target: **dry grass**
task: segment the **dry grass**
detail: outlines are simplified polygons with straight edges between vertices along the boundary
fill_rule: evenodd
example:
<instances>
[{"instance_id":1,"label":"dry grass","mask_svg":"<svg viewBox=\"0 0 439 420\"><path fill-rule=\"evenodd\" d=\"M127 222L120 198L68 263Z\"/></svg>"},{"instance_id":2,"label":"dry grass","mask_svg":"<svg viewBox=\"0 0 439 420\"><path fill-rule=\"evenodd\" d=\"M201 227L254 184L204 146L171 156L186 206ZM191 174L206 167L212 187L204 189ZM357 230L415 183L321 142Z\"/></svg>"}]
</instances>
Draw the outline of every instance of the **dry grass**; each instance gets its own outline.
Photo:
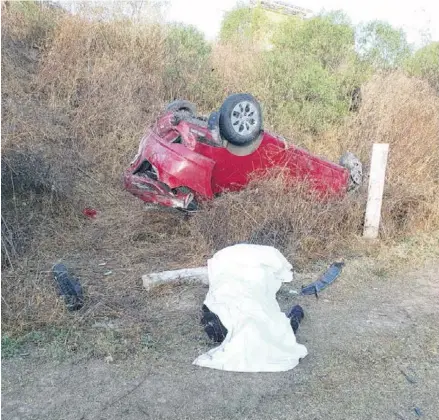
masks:
<instances>
[{"instance_id":1,"label":"dry grass","mask_svg":"<svg viewBox=\"0 0 439 420\"><path fill-rule=\"evenodd\" d=\"M417 232L427 232L438 228L439 222L439 98L427 82L415 79L397 73L387 76L378 76L363 87L363 102L359 113L344 126L335 140L341 148L355 150L365 164L369 164L371 147L374 142L389 143L390 147L383 211L383 236L396 237Z\"/></svg>"},{"instance_id":2,"label":"dry grass","mask_svg":"<svg viewBox=\"0 0 439 420\"><path fill-rule=\"evenodd\" d=\"M357 248L363 220L365 195L364 190L339 202L322 203L304 194L302 185L285 191L282 175L263 180L255 180L247 190L234 194L227 194L210 204L189 223L176 216L158 213L142 213L140 201L121 191L120 175L134 154L145 125L154 119L165 103L183 91L206 108L222 100L228 93L260 85L256 55L246 61L228 47L215 45L212 56L196 70L202 74L210 64L215 70L197 86L193 67L181 69L182 75L191 72L191 86L181 86L181 77L174 87L163 76L167 64L179 62L165 46L166 31L154 24L139 25L124 21L107 23L86 21L70 16L52 17L34 8L31 17L12 7L2 15L2 246L10 251L13 266L4 270L2 286L2 324L6 331L17 333L46 326L80 325L108 318L120 318L128 325L139 327L148 320L147 295L141 293L140 276L148 270L169 269L202 264L214 250L232 243L247 241L277 246L299 267L319 259L344 257ZM363 88L363 105L358 113L322 136L307 137L306 144L311 150L335 160L347 149L358 154L367 167L372 143L378 141L390 142L390 158L383 217L383 237L391 242L411 233L428 232L438 227L438 153L439 123L438 98L423 82L397 74L384 77L378 76ZM57 299L50 274L50 266L61 259L82 278L87 294L87 305L77 317L71 317ZM80 212L86 206L94 207L99 211L96 221L85 220ZM297 130L292 126L281 133L295 142Z\"/></svg>"},{"instance_id":3,"label":"dry grass","mask_svg":"<svg viewBox=\"0 0 439 420\"><path fill-rule=\"evenodd\" d=\"M260 58L259 53L255 48L250 45L244 44L237 45L225 44L219 44L214 47L212 55L212 63L216 74L220 80L220 84L222 89L223 99L229 94L244 91L251 91L254 86L255 82L258 78L258 66Z\"/></svg>"},{"instance_id":4,"label":"dry grass","mask_svg":"<svg viewBox=\"0 0 439 420\"><path fill-rule=\"evenodd\" d=\"M148 296L142 292L141 275L151 271L201 265L206 256L196 254L195 244L187 223L181 215L156 212L145 212L137 199L116 191L115 197L105 203L101 201L96 220L85 219L80 213L51 215L41 227L35 231L26 254L14 262L13 270L4 270L2 277L2 325L6 332L18 334L34 328L52 326L78 326L91 325L95 322L117 319L127 328L147 326L148 317ZM62 301L58 300L54 282L50 270L55 262L65 262L72 274L79 276L87 297L86 306L77 315L68 313Z\"/></svg>"},{"instance_id":5,"label":"dry grass","mask_svg":"<svg viewBox=\"0 0 439 420\"><path fill-rule=\"evenodd\" d=\"M192 228L203 238L208 249L212 252L235 243L243 242L274 246L279 249L298 267L323 258L340 258L347 255L350 247L356 243L361 231L364 210L365 194L361 192L350 195L341 200L322 200L310 193L305 183L287 187L284 173L275 173L267 178L253 180L247 189L237 193L224 195L210 204L192 220Z\"/></svg>"},{"instance_id":6,"label":"dry grass","mask_svg":"<svg viewBox=\"0 0 439 420\"><path fill-rule=\"evenodd\" d=\"M63 107L70 116L72 130L85 158L92 157L95 169L95 176L111 177L119 183L119 175L135 149L139 138L145 126L163 105L161 99L162 87L161 74L163 70L163 34L159 26L151 25L138 26L125 21L108 24L97 22L85 22L81 19L68 16L61 21L50 48L44 56L38 76L39 86L49 97L51 107Z\"/></svg>"}]
</instances>

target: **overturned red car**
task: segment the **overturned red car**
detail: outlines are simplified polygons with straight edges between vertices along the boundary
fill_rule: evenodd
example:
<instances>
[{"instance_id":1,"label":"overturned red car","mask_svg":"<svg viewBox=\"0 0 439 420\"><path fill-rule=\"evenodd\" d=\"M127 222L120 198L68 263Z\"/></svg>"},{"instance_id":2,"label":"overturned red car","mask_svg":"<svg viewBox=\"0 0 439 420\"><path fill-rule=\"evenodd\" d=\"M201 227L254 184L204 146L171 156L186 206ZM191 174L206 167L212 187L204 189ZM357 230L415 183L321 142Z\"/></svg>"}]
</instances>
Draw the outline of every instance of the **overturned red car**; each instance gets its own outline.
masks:
<instances>
[{"instance_id":1,"label":"overturned red car","mask_svg":"<svg viewBox=\"0 0 439 420\"><path fill-rule=\"evenodd\" d=\"M357 189L362 180L362 165L353 154L348 153L336 164L316 156L303 149L290 145L282 138L263 130L261 107L257 100L250 94L233 94L226 99L219 110L211 113L209 117L198 116L194 105L188 101L178 100L169 104L164 113L149 129L141 141L137 155L124 175L125 189L145 202L190 211L196 210L200 201L213 198L219 194L228 191L238 191L246 186L255 172L262 174L274 168L281 168L286 170L292 182L307 180L311 188L325 195L333 195L342 196L348 191Z\"/></svg>"}]
</instances>

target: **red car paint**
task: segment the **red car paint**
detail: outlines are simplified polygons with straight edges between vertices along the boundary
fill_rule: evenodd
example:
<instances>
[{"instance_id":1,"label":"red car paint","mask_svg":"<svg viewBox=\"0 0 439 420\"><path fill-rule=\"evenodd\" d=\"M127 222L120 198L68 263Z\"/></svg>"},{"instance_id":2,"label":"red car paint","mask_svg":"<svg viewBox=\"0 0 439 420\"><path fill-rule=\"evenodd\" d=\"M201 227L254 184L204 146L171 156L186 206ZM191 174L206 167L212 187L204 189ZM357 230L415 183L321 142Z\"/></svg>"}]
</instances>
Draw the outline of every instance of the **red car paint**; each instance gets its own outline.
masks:
<instances>
[{"instance_id":1,"label":"red car paint","mask_svg":"<svg viewBox=\"0 0 439 420\"><path fill-rule=\"evenodd\" d=\"M288 146L284 140L263 130L253 148L243 156L241 151L246 149L229 145L221 140L215 140L215 135L200 118L177 122L173 113L169 112L160 118L148 131L140 143L138 154L124 175L124 185L127 190L145 202L186 209L194 197L198 199L211 199L219 193L227 191L238 191L248 184L251 174L262 172L275 168L285 168L293 181L307 180L312 188L323 195L344 195L348 188L349 173L346 168L316 156L295 146Z\"/></svg>"}]
</instances>

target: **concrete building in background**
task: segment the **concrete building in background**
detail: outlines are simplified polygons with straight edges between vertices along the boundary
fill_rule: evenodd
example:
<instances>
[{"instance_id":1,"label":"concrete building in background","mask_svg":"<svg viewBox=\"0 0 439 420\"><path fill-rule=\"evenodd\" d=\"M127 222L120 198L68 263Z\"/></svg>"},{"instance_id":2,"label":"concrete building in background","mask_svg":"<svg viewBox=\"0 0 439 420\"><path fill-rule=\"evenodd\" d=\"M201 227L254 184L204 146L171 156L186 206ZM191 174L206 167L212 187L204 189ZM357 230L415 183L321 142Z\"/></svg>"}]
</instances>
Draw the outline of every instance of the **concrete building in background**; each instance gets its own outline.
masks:
<instances>
[{"instance_id":1,"label":"concrete building in background","mask_svg":"<svg viewBox=\"0 0 439 420\"><path fill-rule=\"evenodd\" d=\"M281 0L250 0L250 4L253 6L258 6L269 12L269 15L273 15L273 17L292 16L296 16L304 18L310 17L313 13L312 10L300 7L295 5L290 2Z\"/></svg>"},{"instance_id":2,"label":"concrete building in background","mask_svg":"<svg viewBox=\"0 0 439 420\"><path fill-rule=\"evenodd\" d=\"M255 41L261 49L268 50L272 49L273 47L271 40L273 33L273 27L288 19L293 18L307 19L313 16L313 11L309 9L303 8L295 5L291 2L283 0L250 0L249 5L254 8L258 8L264 11L265 18L272 24L266 26L266 30L262 37L260 32L259 35L259 39Z\"/></svg>"}]
</instances>

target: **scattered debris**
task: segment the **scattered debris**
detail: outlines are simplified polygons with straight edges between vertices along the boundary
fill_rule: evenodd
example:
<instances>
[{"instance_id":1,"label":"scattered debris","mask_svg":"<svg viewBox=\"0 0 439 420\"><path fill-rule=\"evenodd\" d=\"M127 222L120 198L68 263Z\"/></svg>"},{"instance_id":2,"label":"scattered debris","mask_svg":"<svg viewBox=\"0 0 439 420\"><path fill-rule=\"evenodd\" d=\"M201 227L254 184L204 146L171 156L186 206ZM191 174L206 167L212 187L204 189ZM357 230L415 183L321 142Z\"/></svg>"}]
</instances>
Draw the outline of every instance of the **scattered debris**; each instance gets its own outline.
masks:
<instances>
[{"instance_id":1,"label":"scattered debris","mask_svg":"<svg viewBox=\"0 0 439 420\"><path fill-rule=\"evenodd\" d=\"M307 286L303 287L302 286L301 295L314 295L318 298L318 293L323 290L328 286L333 283L333 282L340 274L344 266L344 262L337 262L332 264L324 274L316 281Z\"/></svg>"},{"instance_id":2,"label":"scattered debris","mask_svg":"<svg viewBox=\"0 0 439 420\"><path fill-rule=\"evenodd\" d=\"M96 322L91 326L94 328L102 328L108 330L115 330L116 328L116 326L111 320L109 321Z\"/></svg>"},{"instance_id":3,"label":"scattered debris","mask_svg":"<svg viewBox=\"0 0 439 420\"><path fill-rule=\"evenodd\" d=\"M156 344L156 342L152 334L151 333L148 333L144 334L141 340L141 344L144 349L149 349L154 348L154 347Z\"/></svg>"},{"instance_id":4,"label":"scattered debris","mask_svg":"<svg viewBox=\"0 0 439 420\"><path fill-rule=\"evenodd\" d=\"M114 360L112 356L110 355L109 355L104 358L106 359L104 359L107 364L113 363Z\"/></svg>"},{"instance_id":5,"label":"scattered debris","mask_svg":"<svg viewBox=\"0 0 439 420\"><path fill-rule=\"evenodd\" d=\"M423 413L419 407L415 407L414 410L417 416L420 417L424 414Z\"/></svg>"},{"instance_id":6,"label":"scattered debris","mask_svg":"<svg viewBox=\"0 0 439 420\"><path fill-rule=\"evenodd\" d=\"M108 263L105 262L101 262L103 263L99 263L98 266L104 266Z\"/></svg>"},{"instance_id":7,"label":"scattered debris","mask_svg":"<svg viewBox=\"0 0 439 420\"><path fill-rule=\"evenodd\" d=\"M97 210L90 208L84 208L82 212L84 216L85 216L92 219L96 218L97 214Z\"/></svg>"},{"instance_id":8,"label":"scattered debris","mask_svg":"<svg viewBox=\"0 0 439 420\"><path fill-rule=\"evenodd\" d=\"M110 270L106 272L105 271L104 276L108 276L112 274L113 272Z\"/></svg>"},{"instance_id":9,"label":"scattered debris","mask_svg":"<svg viewBox=\"0 0 439 420\"><path fill-rule=\"evenodd\" d=\"M289 290L288 293L294 295L299 295L299 292L297 290L291 289L293 290Z\"/></svg>"},{"instance_id":10,"label":"scattered debris","mask_svg":"<svg viewBox=\"0 0 439 420\"><path fill-rule=\"evenodd\" d=\"M416 384L417 382L416 378L414 376L410 375L404 370L401 368L400 367L400 371L407 380L408 382L412 384Z\"/></svg>"},{"instance_id":11,"label":"scattered debris","mask_svg":"<svg viewBox=\"0 0 439 420\"><path fill-rule=\"evenodd\" d=\"M63 264L56 264L52 269L52 271L54 278L57 283L59 291L59 295L63 297L66 305L69 311L79 310L83 306L84 302L83 293L82 287L78 279L71 277L68 272L67 267Z\"/></svg>"},{"instance_id":12,"label":"scattered debris","mask_svg":"<svg viewBox=\"0 0 439 420\"><path fill-rule=\"evenodd\" d=\"M291 319L290 320L290 324L292 328L294 333L296 334L298 330L300 322L302 321L304 317L304 313L303 309L300 305L296 305L291 308L291 309L287 314L287 318Z\"/></svg>"}]
</instances>

